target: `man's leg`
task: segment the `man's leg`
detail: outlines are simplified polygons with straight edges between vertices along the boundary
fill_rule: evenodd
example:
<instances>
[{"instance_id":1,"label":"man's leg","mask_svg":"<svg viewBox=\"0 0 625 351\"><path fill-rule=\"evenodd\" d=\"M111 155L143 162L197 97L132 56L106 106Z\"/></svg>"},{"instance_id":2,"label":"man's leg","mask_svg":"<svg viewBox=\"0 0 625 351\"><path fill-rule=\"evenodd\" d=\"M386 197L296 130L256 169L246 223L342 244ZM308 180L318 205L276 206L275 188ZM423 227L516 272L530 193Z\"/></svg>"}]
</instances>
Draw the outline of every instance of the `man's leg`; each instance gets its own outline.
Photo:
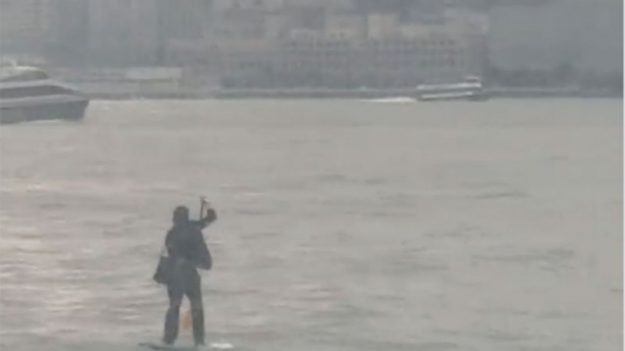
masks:
<instances>
[{"instance_id":1,"label":"man's leg","mask_svg":"<svg viewBox=\"0 0 625 351\"><path fill-rule=\"evenodd\" d=\"M201 286L200 276L193 280L193 282L187 292L187 295L190 302L192 315L193 325L193 333L194 341L196 345L203 345L205 342L204 319Z\"/></svg>"},{"instance_id":2,"label":"man's leg","mask_svg":"<svg viewBox=\"0 0 625 351\"><path fill-rule=\"evenodd\" d=\"M174 343L178 335L179 323L179 312L182 301L183 294L181 289L175 288L170 286L168 287L169 305L165 320L163 339L163 343L170 345Z\"/></svg>"}]
</instances>

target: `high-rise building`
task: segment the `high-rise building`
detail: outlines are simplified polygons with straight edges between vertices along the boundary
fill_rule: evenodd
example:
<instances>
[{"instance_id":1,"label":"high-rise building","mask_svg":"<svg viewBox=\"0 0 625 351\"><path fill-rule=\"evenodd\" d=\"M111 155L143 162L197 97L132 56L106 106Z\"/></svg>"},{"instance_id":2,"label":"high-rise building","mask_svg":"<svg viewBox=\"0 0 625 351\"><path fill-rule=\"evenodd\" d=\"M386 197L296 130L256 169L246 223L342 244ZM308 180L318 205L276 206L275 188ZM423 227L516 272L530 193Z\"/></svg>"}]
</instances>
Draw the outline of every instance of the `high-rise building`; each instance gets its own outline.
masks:
<instances>
[{"instance_id":1,"label":"high-rise building","mask_svg":"<svg viewBox=\"0 0 625 351\"><path fill-rule=\"evenodd\" d=\"M96 64L102 64L114 66L121 65L147 65L156 64L158 60L159 41L158 4L155 0L84 0L89 2L88 16L89 20L89 62Z\"/></svg>"},{"instance_id":2,"label":"high-rise building","mask_svg":"<svg viewBox=\"0 0 625 351\"><path fill-rule=\"evenodd\" d=\"M623 0L552 0L535 4L507 2L491 9L488 47L490 64L500 70L517 71L521 70L546 71L557 69L558 67L596 74L606 74L613 72L622 71L622 61L623 39L622 35L623 15Z\"/></svg>"},{"instance_id":3,"label":"high-rise building","mask_svg":"<svg viewBox=\"0 0 625 351\"><path fill-rule=\"evenodd\" d=\"M46 44L49 39L48 34L51 28L50 21L52 11L51 0L0 0L0 52L3 55L25 55L42 56L45 54Z\"/></svg>"},{"instance_id":4,"label":"high-rise building","mask_svg":"<svg viewBox=\"0 0 625 351\"><path fill-rule=\"evenodd\" d=\"M85 0L50 0L53 2L50 13L50 41L48 42L47 57L53 65L70 66L80 66L88 64L90 32L89 23L89 2Z\"/></svg>"}]
</instances>

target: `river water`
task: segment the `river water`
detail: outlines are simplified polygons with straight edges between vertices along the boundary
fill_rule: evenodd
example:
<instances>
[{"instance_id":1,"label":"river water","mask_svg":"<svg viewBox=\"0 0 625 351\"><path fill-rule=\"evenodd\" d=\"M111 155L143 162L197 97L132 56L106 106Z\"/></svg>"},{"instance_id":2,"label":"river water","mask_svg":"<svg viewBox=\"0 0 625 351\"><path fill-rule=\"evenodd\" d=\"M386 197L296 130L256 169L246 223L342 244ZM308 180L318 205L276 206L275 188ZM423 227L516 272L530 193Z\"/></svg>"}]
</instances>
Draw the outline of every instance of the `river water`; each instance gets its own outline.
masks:
<instances>
[{"instance_id":1,"label":"river water","mask_svg":"<svg viewBox=\"0 0 625 351\"><path fill-rule=\"evenodd\" d=\"M492 350L611 351L622 349L622 100L495 100L483 103L418 103L407 101L93 101L83 123L47 122L0 127L0 350L138 350L137 342L160 340L167 294L150 280L174 206L185 203L197 214L199 195L206 195L218 211L219 220L204 232L216 262L213 270L203 275L207 335L211 342L229 342L238 350L305 351L355 350L486 351ZM180 343L191 343L190 330L181 330Z\"/></svg>"}]
</instances>

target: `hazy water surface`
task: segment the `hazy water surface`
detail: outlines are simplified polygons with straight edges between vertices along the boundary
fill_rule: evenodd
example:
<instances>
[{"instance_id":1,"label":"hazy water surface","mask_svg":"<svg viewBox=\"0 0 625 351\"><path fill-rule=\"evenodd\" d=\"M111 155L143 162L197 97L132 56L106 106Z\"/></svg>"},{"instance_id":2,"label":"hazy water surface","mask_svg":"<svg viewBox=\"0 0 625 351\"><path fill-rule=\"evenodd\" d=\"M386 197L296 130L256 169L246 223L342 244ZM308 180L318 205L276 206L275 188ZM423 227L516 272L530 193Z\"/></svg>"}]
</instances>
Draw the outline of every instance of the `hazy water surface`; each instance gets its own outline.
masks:
<instances>
[{"instance_id":1,"label":"hazy water surface","mask_svg":"<svg viewBox=\"0 0 625 351\"><path fill-rule=\"evenodd\" d=\"M203 277L207 332L211 341L228 341L244 350L363 350L484 351L514 350L611 351L621 349L622 149L621 100L499 100L482 103L388 103L357 101L169 101L93 102L83 123L36 123L0 127L0 350L135 350L137 342L160 339L166 296L150 279L174 205L185 203L197 210L197 196L205 193L218 209L220 220L204 232L216 260L214 270ZM191 333L184 331L180 341L189 343Z\"/></svg>"}]
</instances>

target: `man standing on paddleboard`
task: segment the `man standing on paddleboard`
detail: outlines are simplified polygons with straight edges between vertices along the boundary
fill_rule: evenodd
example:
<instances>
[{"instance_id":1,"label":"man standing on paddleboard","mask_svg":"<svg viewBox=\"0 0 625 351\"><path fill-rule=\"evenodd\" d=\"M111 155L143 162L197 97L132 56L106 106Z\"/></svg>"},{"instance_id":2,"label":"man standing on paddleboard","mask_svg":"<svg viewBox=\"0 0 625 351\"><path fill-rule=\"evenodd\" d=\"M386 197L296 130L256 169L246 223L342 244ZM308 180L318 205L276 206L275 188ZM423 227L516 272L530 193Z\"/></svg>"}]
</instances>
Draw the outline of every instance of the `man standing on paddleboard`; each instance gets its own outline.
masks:
<instances>
[{"instance_id":1,"label":"man standing on paddleboard","mask_svg":"<svg viewBox=\"0 0 625 351\"><path fill-rule=\"evenodd\" d=\"M193 326L193 337L196 345L204 345L204 319L201 286L201 280L197 268L209 270L212 266L212 258L202 235L202 229L217 219L215 210L208 206L206 213L199 221L193 221L189 219L189 209L184 206L178 206L173 213L173 225L166 235L165 245L169 267L166 280L160 282L166 283L169 300L169 307L165 319L163 342L168 345L172 345L178 336L179 322L179 312L183 297L186 295L190 302ZM201 214L204 207L207 203L203 201Z\"/></svg>"}]
</instances>

